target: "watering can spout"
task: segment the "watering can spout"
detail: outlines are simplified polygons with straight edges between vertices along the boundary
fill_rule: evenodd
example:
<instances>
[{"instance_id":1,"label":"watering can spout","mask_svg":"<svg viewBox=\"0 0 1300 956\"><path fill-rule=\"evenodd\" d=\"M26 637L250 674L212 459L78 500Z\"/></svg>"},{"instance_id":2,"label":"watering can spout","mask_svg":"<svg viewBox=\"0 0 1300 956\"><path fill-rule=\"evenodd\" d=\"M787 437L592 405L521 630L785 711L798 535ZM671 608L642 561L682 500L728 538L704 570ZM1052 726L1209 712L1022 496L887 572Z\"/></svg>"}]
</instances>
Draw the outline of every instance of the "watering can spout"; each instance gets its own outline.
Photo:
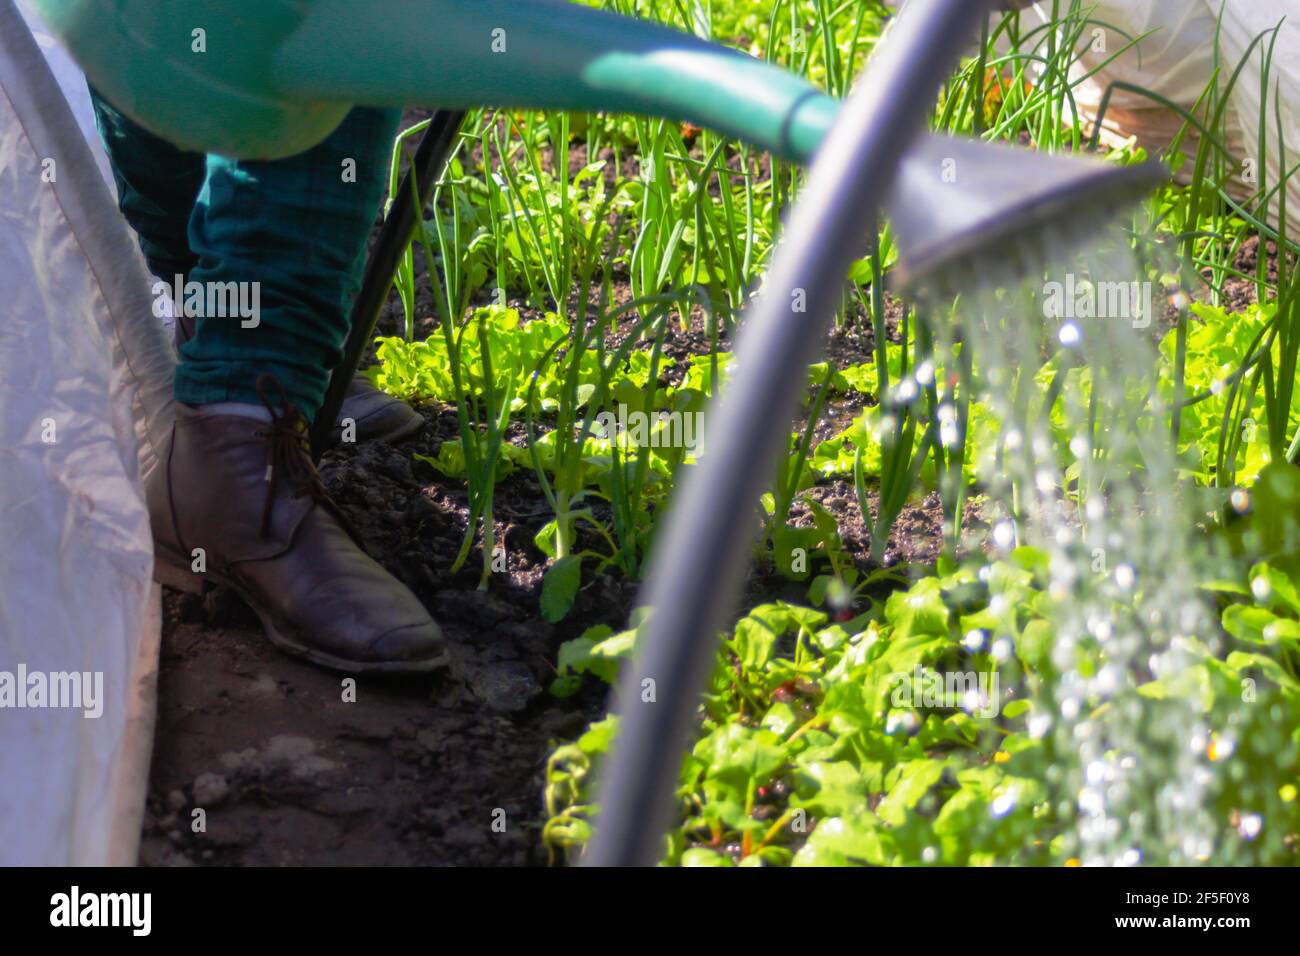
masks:
<instances>
[{"instance_id":1,"label":"watering can spout","mask_svg":"<svg viewBox=\"0 0 1300 956\"><path fill-rule=\"evenodd\" d=\"M525 108L636 113L689 121L747 141L795 162L807 162L835 118L837 103L783 68L658 24L556 0L390 0L364 5L352 0L321 0L268 4L246 0L133 0L130 5L94 0L34 0L43 17L63 38L93 83L116 106L145 127L185 149L270 160L303 151L328 136L352 105Z\"/></svg>"},{"instance_id":2,"label":"watering can spout","mask_svg":"<svg viewBox=\"0 0 1300 956\"><path fill-rule=\"evenodd\" d=\"M345 0L319 0L277 51L270 71L274 84L288 95L383 105L424 104L457 110L486 105L557 110L623 112L685 120L752 143L791 161L807 162L834 120L838 103L799 77L775 65L658 24L554 0L479 0L472 4L419 0L393 0L385 5L384 16L358 24L354 4Z\"/></svg>"}]
</instances>

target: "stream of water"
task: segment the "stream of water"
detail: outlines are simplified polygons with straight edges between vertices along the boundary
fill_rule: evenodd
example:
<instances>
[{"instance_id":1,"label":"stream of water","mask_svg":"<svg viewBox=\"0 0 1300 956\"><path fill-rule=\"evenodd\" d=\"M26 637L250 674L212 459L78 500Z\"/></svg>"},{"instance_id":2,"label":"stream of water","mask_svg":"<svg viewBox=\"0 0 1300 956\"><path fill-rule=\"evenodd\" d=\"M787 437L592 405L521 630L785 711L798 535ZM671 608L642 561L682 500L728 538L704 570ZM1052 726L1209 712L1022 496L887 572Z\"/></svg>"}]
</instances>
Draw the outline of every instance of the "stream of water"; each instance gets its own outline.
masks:
<instances>
[{"instance_id":1,"label":"stream of water","mask_svg":"<svg viewBox=\"0 0 1300 956\"><path fill-rule=\"evenodd\" d=\"M1075 821L1056 853L1086 865L1187 864L1209 859L1217 827L1207 807L1209 731L1192 693L1156 699L1138 688L1156 678L1176 684L1188 665L1185 640L1215 641L1214 612L1196 586L1223 571L1222 560L1204 530L1205 514L1189 481L1180 477L1168 410L1157 387L1157 337L1165 323L1166 292L1149 284L1127 245L1117 237L1083 256L1051 255L1050 261L1067 263L1018 288L979 291L941 307L921 302L922 314L952 316L931 324L937 337L936 364L955 369L954 349L970 349L974 359L974 397L992 418L996 439L974 442L984 495L979 507L990 531L982 540L963 541L967 553L1001 558L1023 544L1047 553L1054 676L1004 677L1002 687L1033 700L1029 730L1044 741L1041 775L1051 790L1056 818Z\"/></svg>"}]
</instances>

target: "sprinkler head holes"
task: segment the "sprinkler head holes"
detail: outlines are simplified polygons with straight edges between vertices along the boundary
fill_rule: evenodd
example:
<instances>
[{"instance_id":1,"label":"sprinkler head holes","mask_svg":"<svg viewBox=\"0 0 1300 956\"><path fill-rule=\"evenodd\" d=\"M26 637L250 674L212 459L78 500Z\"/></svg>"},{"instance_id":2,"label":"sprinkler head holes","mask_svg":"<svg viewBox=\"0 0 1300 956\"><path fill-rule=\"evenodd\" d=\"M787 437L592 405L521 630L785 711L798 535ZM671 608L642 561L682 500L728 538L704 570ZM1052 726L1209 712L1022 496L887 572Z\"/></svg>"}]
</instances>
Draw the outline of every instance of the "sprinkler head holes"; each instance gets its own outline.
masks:
<instances>
[{"instance_id":1,"label":"sprinkler head holes","mask_svg":"<svg viewBox=\"0 0 1300 956\"><path fill-rule=\"evenodd\" d=\"M1096 160L1052 155L979 141L931 134L921 137L903 161L886 209L901 253L893 284L907 292L924 290L944 299L961 292L1007 285L1086 243L1128 207L1159 186L1167 174L1156 162L1122 168Z\"/></svg>"}]
</instances>

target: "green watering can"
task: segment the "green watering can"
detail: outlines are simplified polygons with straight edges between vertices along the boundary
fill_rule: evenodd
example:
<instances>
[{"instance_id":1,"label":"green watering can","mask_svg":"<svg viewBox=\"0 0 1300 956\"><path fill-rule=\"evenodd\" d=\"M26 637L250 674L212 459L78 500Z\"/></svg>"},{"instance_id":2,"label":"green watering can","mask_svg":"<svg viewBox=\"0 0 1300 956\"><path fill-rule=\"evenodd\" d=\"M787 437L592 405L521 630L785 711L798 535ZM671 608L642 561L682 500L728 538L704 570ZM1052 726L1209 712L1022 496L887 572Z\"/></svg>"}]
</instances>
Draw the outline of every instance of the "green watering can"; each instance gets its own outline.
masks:
<instances>
[{"instance_id":1,"label":"green watering can","mask_svg":"<svg viewBox=\"0 0 1300 956\"><path fill-rule=\"evenodd\" d=\"M92 81L115 106L152 131L186 149L252 158L277 158L301 152L327 137L354 103L375 106L431 105L464 110L484 105L557 110L633 112L690 121L751 142L790 160L805 161L821 140L836 112L837 102L777 66L652 23L554 0L386 0L374 3L337 0L35 0L41 15L64 40Z\"/></svg>"}]
</instances>

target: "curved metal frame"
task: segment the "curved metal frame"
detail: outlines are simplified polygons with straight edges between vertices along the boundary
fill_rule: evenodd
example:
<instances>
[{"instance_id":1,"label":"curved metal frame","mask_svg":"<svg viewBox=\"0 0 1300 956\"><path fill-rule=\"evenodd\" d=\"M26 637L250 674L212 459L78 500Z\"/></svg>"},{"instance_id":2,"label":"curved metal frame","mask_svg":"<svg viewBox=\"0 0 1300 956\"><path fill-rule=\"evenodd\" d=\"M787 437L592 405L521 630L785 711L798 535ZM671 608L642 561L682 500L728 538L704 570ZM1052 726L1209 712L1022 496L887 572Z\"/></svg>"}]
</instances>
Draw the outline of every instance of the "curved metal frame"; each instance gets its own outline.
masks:
<instances>
[{"instance_id":1,"label":"curved metal frame","mask_svg":"<svg viewBox=\"0 0 1300 956\"><path fill-rule=\"evenodd\" d=\"M805 189L789 218L764 288L743 328L736 356L736 370L711 417L702 459L678 491L651 563L644 604L652 608L634 665L626 668L618 688L619 731L598 792L600 815L583 863L592 866L652 865L662 857L684 750L692 730L697 704L718 645L717 633L740 588L750 548L753 510L785 441L811 363L833 316L850 263L864 252L868 234L862 223L873 222L891 188L903 155L922 130L942 81L993 4L992 0L910 0L878 48L813 161ZM653 702L642 694L653 685ZM793 311L801 299L807 311Z\"/></svg>"}]
</instances>

